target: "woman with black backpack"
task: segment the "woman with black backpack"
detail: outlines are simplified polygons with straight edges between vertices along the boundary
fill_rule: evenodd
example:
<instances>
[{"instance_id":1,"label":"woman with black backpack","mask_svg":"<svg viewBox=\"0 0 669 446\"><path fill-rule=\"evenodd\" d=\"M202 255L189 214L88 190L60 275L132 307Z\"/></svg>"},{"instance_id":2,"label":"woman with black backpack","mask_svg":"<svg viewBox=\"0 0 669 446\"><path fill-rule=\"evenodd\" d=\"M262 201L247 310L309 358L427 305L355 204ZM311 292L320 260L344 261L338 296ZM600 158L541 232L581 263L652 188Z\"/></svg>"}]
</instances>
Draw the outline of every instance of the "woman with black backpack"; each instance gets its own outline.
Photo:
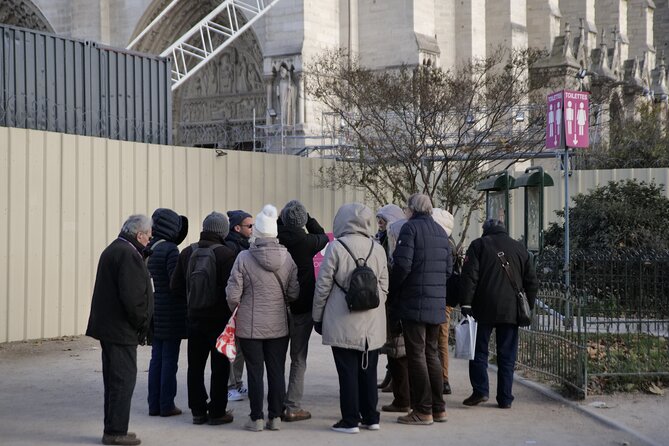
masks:
<instances>
[{"instance_id":1,"label":"woman with black backpack","mask_svg":"<svg viewBox=\"0 0 669 446\"><path fill-rule=\"evenodd\" d=\"M358 433L361 427L371 430L378 430L380 415L378 411L377 367L379 351L386 341L386 325L385 304L388 285L387 259L384 249L372 239L372 228L374 216L372 210L363 204L353 203L343 205L336 214L333 225L336 241L329 244L322 262L316 284L312 314L316 331L323 336L323 344L331 346L339 378L341 420L332 426L333 430L344 433Z\"/></svg>"}]
</instances>

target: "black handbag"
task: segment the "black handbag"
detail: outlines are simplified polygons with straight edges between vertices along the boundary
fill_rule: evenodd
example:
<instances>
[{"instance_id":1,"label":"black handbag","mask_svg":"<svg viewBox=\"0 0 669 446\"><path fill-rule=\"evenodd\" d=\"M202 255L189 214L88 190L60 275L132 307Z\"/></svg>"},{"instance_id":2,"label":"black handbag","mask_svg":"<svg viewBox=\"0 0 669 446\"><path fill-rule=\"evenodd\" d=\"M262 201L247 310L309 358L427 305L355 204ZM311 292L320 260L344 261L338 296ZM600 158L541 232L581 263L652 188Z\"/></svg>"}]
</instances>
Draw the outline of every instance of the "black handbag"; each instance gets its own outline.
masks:
<instances>
[{"instance_id":1,"label":"black handbag","mask_svg":"<svg viewBox=\"0 0 669 446\"><path fill-rule=\"evenodd\" d=\"M505 256L504 252L500 251L497 255L501 262L502 266L514 289L517 300L517 321L518 325L523 327L531 325L532 319L532 313L527 296L524 290L520 289L513 277L512 277L509 263Z\"/></svg>"}]
</instances>

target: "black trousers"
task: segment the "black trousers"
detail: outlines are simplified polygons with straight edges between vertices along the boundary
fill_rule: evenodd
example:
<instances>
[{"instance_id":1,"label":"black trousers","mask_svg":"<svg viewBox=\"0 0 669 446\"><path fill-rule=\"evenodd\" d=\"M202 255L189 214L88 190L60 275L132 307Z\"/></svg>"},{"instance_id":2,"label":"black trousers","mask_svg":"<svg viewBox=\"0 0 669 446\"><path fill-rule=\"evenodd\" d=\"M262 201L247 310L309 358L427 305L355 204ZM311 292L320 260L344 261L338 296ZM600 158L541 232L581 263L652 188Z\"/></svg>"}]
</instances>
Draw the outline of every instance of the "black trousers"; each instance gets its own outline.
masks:
<instances>
[{"instance_id":1,"label":"black trousers","mask_svg":"<svg viewBox=\"0 0 669 446\"><path fill-rule=\"evenodd\" d=\"M289 336L272 339L250 339L238 338L247 369L248 387L248 393L250 404L250 419L255 420L264 419L263 406L264 385L263 381L264 369L267 369L268 392L267 396L268 406L268 415L269 419L280 417L283 411L283 405L286 393L285 374L285 363L289 340Z\"/></svg>"},{"instance_id":2,"label":"black trousers","mask_svg":"<svg viewBox=\"0 0 669 446\"><path fill-rule=\"evenodd\" d=\"M137 378L137 345L123 345L100 341L102 353L102 365L104 389L104 433L110 435L126 435L128 430L131 402Z\"/></svg>"},{"instance_id":3,"label":"black trousers","mask_svg":"<svg viewBox=\"0 0 669 446\"><path fill-rule=\"evenodd\" d=\"M402 320L407 358L411 401L412 409L422 414L430 414L444 411L446 406L443 397L443 380L441 364L439 356L438 343L440 325L428 324Z\"/></svg>"},{"instance_id":4,"label":"black trousers","mask_svg":"<svg viewBox=\"0 0 669 446\"><path fill-rule=\"evenodd\" d=\"M364 424L379 424L380 414L377 409L378 400L377 377L377 370L379 350L373 350L365 352L337 347L332 347L333 355L338 375L340 388L339 394L340 398L340 409L344 425L348 427L357 427L361 419ZM366 353L367 357L363 365L363 357Z\"/></svg>"},{"instance_id":5,"label":"black trousers","mask_svg":"<svg viewBox=\"0 0 669 446\"><path fill-rule=\"evenodd\" d=\"M220 335L220 331L203 331L196 328L189 327L188 340L188 369L187 374L188 404L194 416L202 416L208 413L211 418L221 417L225 414L228 401L228 381L230 370L230 362L227 357L218 352L215 347L217 337ZM209 356L211 369L210 386L210 395L207 394L204 380L206 363ZM207 404L208 396L210 399Z\"/></svg>"}]
</instances>

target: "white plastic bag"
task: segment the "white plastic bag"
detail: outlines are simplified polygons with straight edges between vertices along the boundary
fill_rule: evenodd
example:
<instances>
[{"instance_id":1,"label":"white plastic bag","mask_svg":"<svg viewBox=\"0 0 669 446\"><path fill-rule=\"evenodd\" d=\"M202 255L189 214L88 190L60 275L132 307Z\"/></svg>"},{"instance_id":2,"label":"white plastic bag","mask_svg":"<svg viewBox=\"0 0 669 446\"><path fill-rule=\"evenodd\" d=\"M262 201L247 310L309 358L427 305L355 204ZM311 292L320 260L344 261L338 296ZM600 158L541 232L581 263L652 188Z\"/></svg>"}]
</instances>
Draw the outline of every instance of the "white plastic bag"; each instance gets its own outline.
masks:
<instances>
[{"instance_id":1,"label":"white plastic bag","mask_svg":"<svg viewBox=\"0 0 669 446\"><path fill-rule=\"evenodd\" d=\"M472 316L465 316L455 328L455 337L456 341L455 352L455 357L461 359L474 360L477 329L477 323Z\"/></svg>"}]
</instances>

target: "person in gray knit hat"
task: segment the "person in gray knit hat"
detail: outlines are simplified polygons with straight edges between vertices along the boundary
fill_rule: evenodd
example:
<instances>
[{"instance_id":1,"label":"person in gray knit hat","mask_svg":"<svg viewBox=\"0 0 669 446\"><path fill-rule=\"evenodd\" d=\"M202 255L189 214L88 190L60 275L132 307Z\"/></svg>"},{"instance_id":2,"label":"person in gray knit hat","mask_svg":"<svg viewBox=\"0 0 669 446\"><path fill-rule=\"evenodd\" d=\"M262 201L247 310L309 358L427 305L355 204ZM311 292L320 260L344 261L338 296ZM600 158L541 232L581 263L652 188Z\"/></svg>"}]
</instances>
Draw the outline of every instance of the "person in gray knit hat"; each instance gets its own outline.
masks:
<instances>
[{"instance_id":1,"label":"person in gray knit hat","mask_svg":"<svg viewBox=\"0 0 669 446\"><path fill-rule=\"evenodd\" d=\"M289 226L301 228L305 226L308 220L308 214L306 209L300 201L296 200L291 200L286 204L281 212L281 220L285 226Z\"/></svg>"},{"instance_id":2,"label":"person in gray knit hat","mask_svg":"<svg viewBox=\"0 0 669 446\"><path fill-rule=\"evenodd\" d=\"M224 214L214 211L205 217L203 224L203 232L210 232L218 235L223 241L227 236L229 232L229 223L228 219Z\"/></svg>"},{"instance_id":3,"label":"person in gray knit hat","mask_svg":"<svg viewBox=\"0 0 669 446\"><path fill-rule=\"evenodd\" d=\"M210 279L210 283L216 283L216 295L204 294L207 298L205 305L195 305L190 299L187 310L188 342L188 368L187 375L188 405L191 410L193 424L200 424L218 425L233 422L233 416L228 409L227 384L230 372L230 361L216 350L215 346L217 338L223 330L232 313L227 305L225 289L235 258L235 253L228 247L224 245L230 226L227 216L218 212L212 212L203 219L202 230L198 243L186 247L181 253L171 279L170 288L185 300L191 287L191 282L197 280L197 274L190 274L191 268L202 263L208 249L214 253L216 277ZM205 386L205 368L209 358L211 369L211 383L208 395Z\"/></svg>"},{"instance_id":4,"label":"person in gray knit hat","mask_svg":"<svg viewBox=\"0 0 669 446\"><path fill-rule=\"evenodd\" d=\"M316 220L308 214L304 206L297 200L291 200L283 207L278 223L278 238L280 243L287 248L298 269L298 280L300 287L299 299L290 304L289 322L290 326L290 351L291 363L283 420L288 422L304 420L311 418L310 412L302 408L301 404L303 396L304 384L304 376L306 371L309 339L313 328L313 324L311 315L315 285L315 276L313 262L313 256L324 248L329 240L324 230Z\"/></svg>"}]
</instances>

